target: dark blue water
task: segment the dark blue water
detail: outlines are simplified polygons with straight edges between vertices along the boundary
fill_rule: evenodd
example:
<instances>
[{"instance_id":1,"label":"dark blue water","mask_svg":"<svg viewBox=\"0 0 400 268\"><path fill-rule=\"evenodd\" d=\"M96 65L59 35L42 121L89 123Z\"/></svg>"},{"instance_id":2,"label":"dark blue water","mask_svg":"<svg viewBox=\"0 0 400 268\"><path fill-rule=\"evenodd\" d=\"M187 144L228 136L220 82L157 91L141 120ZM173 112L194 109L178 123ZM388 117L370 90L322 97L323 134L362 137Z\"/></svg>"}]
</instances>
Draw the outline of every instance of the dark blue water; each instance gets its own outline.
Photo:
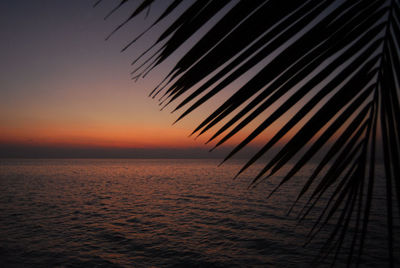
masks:
<instances>
[{"instance_id":1,"label":"dark blue water","mask_svg":"<svg viewBox=\"0 0 400 268\"><path fill-rule=\"evenodd\" d=\"M246 189L259 166L238 180L231 180L243 163L233 162L218 168L216 160L42 160L0 160L0 267L56 266L75 267L124 267L128 266L141 267L253 267L309 267L322 241L317 240L306 248L302 247L310 223L297 226L295 216L285 216L299 189L296 185L302 182L314 167L310 165L296 177L295 182L284 187L270 199L265 198L279 178L275 178L251 190ZM373 218L371 236L363 267L372 267L387 263L386 245L384 241L386 233L380 226L379 220L382 216L379 211ZM344 265L344 259L339 259L338 266ZM328 235L327 231L322 231L321 237Z\"/></svg>"}]
</instances>

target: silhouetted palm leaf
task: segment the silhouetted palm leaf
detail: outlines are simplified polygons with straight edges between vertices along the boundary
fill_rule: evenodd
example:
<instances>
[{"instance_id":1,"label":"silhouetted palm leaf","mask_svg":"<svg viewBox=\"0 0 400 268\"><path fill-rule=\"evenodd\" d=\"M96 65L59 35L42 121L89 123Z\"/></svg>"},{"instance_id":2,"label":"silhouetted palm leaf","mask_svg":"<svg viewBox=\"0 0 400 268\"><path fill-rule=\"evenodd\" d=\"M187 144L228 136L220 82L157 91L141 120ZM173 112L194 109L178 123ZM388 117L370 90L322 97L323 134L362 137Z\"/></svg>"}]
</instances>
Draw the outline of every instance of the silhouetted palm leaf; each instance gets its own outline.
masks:
<instances>
[{"instance_id":1,"label":"silhouetted palm leaf","mask_svg":"<svg viewBox=\"0 0 400 268\"><path fill-rule=\"evenodd\" d=\"M359 263L366 236L375 181L377 146L382 146L386 185L388 240L391 264L393 264L393 207L400 207L400 27L400 5L398 0L362 0L344 1L324 0L290 1L275 0L263 1L193 0L190 5L179 14L154 43L133 62L137 67L132 73L135 78L144 76L170 56L212 18L216 22L179 60L163 81L150 94L153 98L159 96L163 108L176 101L175 111L182 111L178 121L211 99L222 90L235 88L235 82L247 73L245 84L237 89L225 102L208 116L192 133L199 135L216 128L208 142L216 140L215 148L223 144L270 108L277 105L249 135L233 149L224 160L229 159L278 120L285 120L285 125L238 171L239 175L290 133L295 133L276 155L267 161L266 165L254 179L252 184L271 177L290 161L294 160L295 164L283 178L278 187L290 180L317 154L323 154L317 166L300 191L296 202L308 193L306 205L299 216L302 220L323 196L329 197L325 209L317 220L310 233L310 239L331 220L337 221L328 240L322 251L323 256L336 249L335 259L352 225L351 249L348 255L348 263L355 254ZM153 24L122 49L125 50L155 25L167 17L181 4L180 0L173 0ZM112 34L152 4L155 0L144 0L126 21L119 25ZM296 104L299 108L289 120L282 119ZM110 14L125 4L127 0L122 0Z\"/></svg>"}]
</instances>

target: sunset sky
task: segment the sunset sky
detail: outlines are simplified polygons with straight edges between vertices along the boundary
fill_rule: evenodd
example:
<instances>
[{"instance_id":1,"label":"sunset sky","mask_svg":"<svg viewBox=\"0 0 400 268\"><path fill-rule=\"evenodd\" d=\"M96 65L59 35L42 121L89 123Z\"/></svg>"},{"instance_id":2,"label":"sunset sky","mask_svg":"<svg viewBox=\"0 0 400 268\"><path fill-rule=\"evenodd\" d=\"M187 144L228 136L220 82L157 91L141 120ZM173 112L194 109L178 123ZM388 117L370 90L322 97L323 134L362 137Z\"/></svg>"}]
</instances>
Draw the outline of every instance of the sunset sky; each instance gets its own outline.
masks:
<instances>
[{"instance_id":1,"label":"sunset sky","mask_svg":"<svg viewBox=\"0 0 400 268\"><path fill-rule=\"evenodd\" d=\"M137 43L124 53L120 53L121 48L146 27L158 10L158 6L153 6L148 19L144 13L107 41L103 39L132 12L138 2L134 1L105 21L104 17L115 5L116 1L103 1L97 8L92 7L94 1L39 0L35 1L20 0L0 1L0 23L2 39L0 43L0 135L1 157L16 156L40 156L52 148L56 151L62 152L61 148L74 148L76 152L82 149L129 149L136 148L153 150L173 148L177 149L200 148L205 151L211 148L203 145L205 139L187 138L191 132L205 117L215 103L209 104L178 124L171 126L177 116L169 111L160 112L158 102L147 97L152 88L161 80L171 66L173 58L153 71L150 76L135 83L130 77L132 59L146 48L156 36L150 34Z\"/></svg>"},{"instance_id":2,"label":"sunset sky","mask_svg":"<svg viewBox=\"0 0 400 268\"><path fill-rule=\"evenodd\" d=\"M152 71L147 77L136 82L131 79L132 61L149 47L186 6L190 5L191 1L183 1L180 7L122 54L121 49L151 24L169 4L169 1L159 1L152 5L147 17L144 11L105 42L105 38L135 10L140 1L131 1L105 20L106 15L120 2L103 0L95 9L93 0L35 0L0 1L0 23L2 38L0 45L0 157L208 157L225 157L227 150L242 140L276 108L279 102L269 108L253 122L213 153L208 153L214 144L203 145L218 128L196 139L188 136L200 123L248 79L256 73L257 69L249 72L177 124L172 125L180 113L171 114L174 104L161 112L158 101L148 97L153 88L159 84L178 60L196 41L197 36L192 37L169 58ZM270 139L276 132L303 104L299 102L251 143L248 150L252 151ZM212 21L200 30L204 33L216 22ZM280 143L290 138L293 132L283 138Z\"/></svg>"}]
</instances>

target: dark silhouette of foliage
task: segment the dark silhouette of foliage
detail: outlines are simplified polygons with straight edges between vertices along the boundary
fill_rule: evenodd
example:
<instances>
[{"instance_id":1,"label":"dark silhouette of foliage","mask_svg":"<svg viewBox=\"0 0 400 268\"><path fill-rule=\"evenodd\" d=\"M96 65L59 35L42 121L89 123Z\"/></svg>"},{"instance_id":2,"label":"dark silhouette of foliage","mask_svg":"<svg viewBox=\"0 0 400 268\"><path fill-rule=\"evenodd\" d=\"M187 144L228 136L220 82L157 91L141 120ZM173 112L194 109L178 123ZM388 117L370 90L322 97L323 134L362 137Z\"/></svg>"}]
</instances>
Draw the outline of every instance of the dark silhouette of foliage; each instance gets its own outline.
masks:
<instances>
[{"instance_id":1,"label":"dark silhouette of foliage","mask_svg":"<svg viewBox=\"0 0 400 268\"><path fill-rule=\"evenodd\" d=\"M230 87L248 71L253 70L250 78L219 107L208 116L192 133L198 135L215 130L208 142L217 140L215 148L222 145L270 107L279 104L224 160L229 159L278 120L285 120L282 128L238 171L239 175L277 144L289 132L295 133L253 180L253 185L274 175L285 165L294 159L294 165L283 178L278 187L290 180L318 153L324 154L299 193L296 202L307 197L306 205L299 216L300 220L307 216L316 203L324 196L329 198L325 208L310 232L310 239L330 221L336 221L331 234L321 252L321 257L333 252L335 259L346 237L352 246L347 258L350 265L354 259L360 262L368 227L376 177L376 169L380 147L385 171L388 242L390 264L394 265L393 224L395 210L400 207L400 30L400 5L398 0L355 0L351 1L321 0L290 1L274 0L264 1L260 0L192 0L174 19L159 36L156 42L132 62L137 67L132 73L134 79L144 76L173 54L183 44L212 19L216 22L202 36L179 60L162 82L149 94L154 98L159 95L162 107L176 102L175 111L182 111L177 122L214 97L218 93ZM173 0L150 27L124 47L123 52L155 25L173 13L182 4L182 0ZM143 0L127 19L112 32L108 38L142 12L148 12L154 0ZM290 119L281 119L296 104L299 108ZM121 0L107 17L126 4L128 0Z\"/></svg>"}]
</instances>

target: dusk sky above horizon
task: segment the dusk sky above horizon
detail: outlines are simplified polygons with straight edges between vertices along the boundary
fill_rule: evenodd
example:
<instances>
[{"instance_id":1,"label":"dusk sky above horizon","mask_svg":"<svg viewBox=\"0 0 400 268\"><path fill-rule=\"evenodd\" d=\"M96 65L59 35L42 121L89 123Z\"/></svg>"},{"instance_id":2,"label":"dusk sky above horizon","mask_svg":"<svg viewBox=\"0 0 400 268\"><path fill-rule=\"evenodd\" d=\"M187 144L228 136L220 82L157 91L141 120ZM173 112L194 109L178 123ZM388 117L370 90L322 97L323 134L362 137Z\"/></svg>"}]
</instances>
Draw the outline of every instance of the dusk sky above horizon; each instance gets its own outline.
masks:
<instances>
[{"instance_id":1,"label":"dusk sky above horizon","mask_svg":"<svg viewBox=\"0 0 400 268\"><path fill-rule=\"evenodd\" d=\"M157 101L148 97L149 92L165 77L177 58L173 57L156 68L145 78L135 82L131 78L131 61L153 43L163 25L167 25L177 15L172 14L152 32L146 35L123 53L119 53L124 46L147 27L163 8L157 5L152 6L147 19L145 11L105 42L105 37L131 14L140 1L131 1L104 21L104 17L118 4L114 1L103 1L97 7L93 8L94 1L89 0L85 1L41 0L36 1L17 0L0 2L0 25L3 40L0 44L0 84L0 146L2 150L1 157L16 156L45 156L51 150L60 152L52 155L62 156L64 151L69 156L72 148L77 152L82 149L87 150L95 149L91 155L108 148L118 155L118 149L162 150L165 152L169 149L183 149L187 152L193 149L193 154L209 150L213 145L204 146L207 136L196 139L187 137L193 130L218 104L218 100L222 101L226 91L209 103L180 122L172 126L179 114L171 114L171 108L161 112ZM226 146L232 146L242 139L246 132L242 132L227 142ZM168 1L159 1L166 5ZM189 0L182 5L190 4Z\"/></svg>"},{"instance_id":2,"label":"dusk sky above horizon","mask_svg":"<svg viewBox=\"0 0 400 268\"><path fill-rule=\"evenodd\" d=\"M158 102L148 97L149 92L164 76L168 68L162 66L151 73L148 78L133 82L129 74L132 69L130 64L134 56L146 49L152 36L146 37L124 53L120 53L121 48L149 24L149 18L145 19L145 14L140 14L138 18L107 41L103 39L132 12L139 1L133 1L104 21L105 16L115 5L116 1L104 1L94 9L94 1L75 1L49 0L31 1L0 1L1 14L0 19L2 38L0 45L0 79L1 83L0 98L0 146L4 148L19 148L21 155L25 148L70 148L181 148L204 147L202 142L187 137L201 120L198 114L171 127L177 116L168 111L160 112ZM158 6L154 6L149 16L157 13Z\"/></svg>"}]
</instances>

